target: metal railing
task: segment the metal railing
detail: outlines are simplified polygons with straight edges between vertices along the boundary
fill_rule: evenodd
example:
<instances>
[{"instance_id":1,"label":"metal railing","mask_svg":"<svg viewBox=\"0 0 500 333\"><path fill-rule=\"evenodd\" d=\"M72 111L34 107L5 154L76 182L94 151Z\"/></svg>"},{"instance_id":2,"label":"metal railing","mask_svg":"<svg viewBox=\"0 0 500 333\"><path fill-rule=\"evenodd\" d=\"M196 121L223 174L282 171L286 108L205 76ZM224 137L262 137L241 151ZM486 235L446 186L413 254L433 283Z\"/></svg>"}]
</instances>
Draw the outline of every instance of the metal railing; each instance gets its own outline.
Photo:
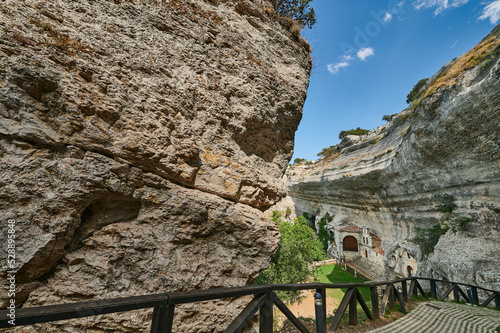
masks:
<instances>
[{"instance_id":1,"label":"metal railing","mask_svg":"<svg viewBox=\"0 0 500 333\"><path fill-rule=\"evenodd\" d=\"M277 295L274 291L316 290L315 299L316 327L318 333L327 332L326 315L326 289L347 289L341 302L335 312L329 329L335 332L347 310L350 325L357 325L358 320L357 309L358 302L368 319L374 320L385 313L387 308L394 310L397 301L401 312L405 312L405 304L419 293L429 297L444 300L452 293L454 300L458 302L462 299L469 303L487 307L494 299L496 308L500 310L500 292L468 284L421 277L410 277L390 281L359 283L322 283L261 285L168 293L74 303L15 309L15 322L17 326L34 324L142 309L154 308L151 329L151 333L163 333L172 332L173 320L176 306L182 304L253 295L253 299L233 321L224 332L240 332L249 320L259 311L259 324L261 333L273 333L273 303L301 333L309 333L308 329L299 321ZM11 311L8 309L0 311L0 328L13 327L9 323ZM370 287L371 310L367 305L358 288ZM488 297L480 304L477 290L482 290ZM429 282L430 290L425 292L419 280ZM443 293L438 292L437 283L447 284ZM384 287L380 303L377 287Z\"/></svg>"}]
</instances>

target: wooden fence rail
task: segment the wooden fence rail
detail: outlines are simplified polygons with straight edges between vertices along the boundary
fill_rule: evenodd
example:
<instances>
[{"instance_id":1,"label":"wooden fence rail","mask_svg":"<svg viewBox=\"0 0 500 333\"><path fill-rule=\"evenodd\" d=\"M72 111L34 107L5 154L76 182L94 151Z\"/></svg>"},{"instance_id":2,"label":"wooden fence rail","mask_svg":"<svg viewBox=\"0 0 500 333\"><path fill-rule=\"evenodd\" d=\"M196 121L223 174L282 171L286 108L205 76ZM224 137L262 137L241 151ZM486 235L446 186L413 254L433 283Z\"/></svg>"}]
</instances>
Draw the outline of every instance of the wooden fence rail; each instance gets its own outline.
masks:
<instances>
[{"instance_id":1,"label":"wooden fence rail","mask_svg":"<svg viewBox=\"0 0 500 333\"><path fill-rule=\"evenodd\" d=\"M389 281L358 283L320 283L262 285L177 292L84 302L23 308L15 308L15 326L26 325L93 316L141 309L154 308L151 326L151 333L168 333L172 331L176 305L204 301L253 295L253 299L224 331L228 333L239 332L254 315L259 312L260 333L273 333L273 303L301 333L309 333L308 329L299 321L274 292L279 291L316 290L320 295L322 311L315 311L324 326L318 324L317 333L326 333L326 289L347 289L341 302L335 312L329 330L336 331L345 313L348 311L349 325L358 325L357 308L358 302L368 319L374 320L385 314L387 308L394 310L397 301L401 312L405 313L405 303L419 294L434 298L444 300L452 293L455 301L465 300L466 302L487 307L494 299L496 308L500 310L500 292L468 284L421 277L411 277ZM8 328L13 326L9 323L11 310L0 310L0 328ZM370 287L371 310L357 288ZM481 290L489 296L480 304L477 290ZM437 282L449 287L442 294L438 295ZM426 292L419 281L430 281L430 290ZM382 296L379 303L378 287L383 288Z\"/></svg>"}]
</instances>

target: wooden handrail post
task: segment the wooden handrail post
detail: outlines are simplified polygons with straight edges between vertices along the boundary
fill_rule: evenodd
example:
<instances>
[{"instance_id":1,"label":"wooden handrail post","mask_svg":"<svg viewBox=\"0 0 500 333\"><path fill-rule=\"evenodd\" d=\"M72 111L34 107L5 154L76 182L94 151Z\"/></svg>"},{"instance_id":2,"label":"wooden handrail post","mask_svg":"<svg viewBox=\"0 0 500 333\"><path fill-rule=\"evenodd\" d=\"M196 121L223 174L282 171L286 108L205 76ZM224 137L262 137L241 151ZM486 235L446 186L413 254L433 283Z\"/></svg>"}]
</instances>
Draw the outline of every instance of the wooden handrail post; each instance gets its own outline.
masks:
<instances>
[{"instance_id":1,"label":"wooden handrail post","mask_svg":"<svg viewBox=\"0 0 500 333\"><path fill-rule=\"evenodd\" d=\"M396 298L395 291L396 291L394 285L391 284L389 287L390 289L389 300L389 304L388 304L391 311L394 311L395 309L395 296Z\"/></svg>"},{"instance_id":2,"label":"wooden handrail post","mask_svg":"<svg viewBox=\"0 0 500 333\"><path fill-rule=\"evenodd\" d=\"M318 289L314 296L315 302L315 307L316 327L317 333L324 333L326 332L325 327L326 319L324 315L324 308L323 299L322 295Z\"/></svg>"},{"instance_id":3,"label":"wooden handrail post","mask_svg":"<svg viewBox=\"0 0 500 333\"><path fill-rule=\"evenodd\" d=\"M436 282L433 278L432 280L430 280L431 293L431 297L437 299L437 293Z\"/></svg>"},{"instance_id":4,"label":"wooden handrail post","mask_svg":"<svg viewBox=\"0 0 500 333\"><path fill-rule=\"evenodd\" d=\"M153 312L153 316L151 328L151 333L172 333L173 317L174 317L175 305L171 305L169 306L165 306L155 307Z\"/></svg>"},{"instance_id":5,"label":"wooden handrail post","mask_svg":"<svg viewBox=\"0 0 500 333\"><path fill-rule=\"evenodd\" d=\"M373 315L376 319L380 317L380 311L378 294L377 287L370 287L371 300L372 306L372 311Z\"/></svg>"},{"instance_id":6,"label":"wooden handrail post","mask_svg":"<svg viewBox=\"0 0 500 333\"><path fill-rule=\"evenodd\" d=\"M327 332L326 315L327 317L326 299L326 288L322 288L320 289L316 289L317 292L321 294L322 300L322 310L324 325L324 332Z\"/></svg>"},{"instance_id":7,"label":"wooden handrail post","mask_svg":"<svg viewBox=\"0 0 500 333\"><path fill-rule=\"evenodd\" d=\"M471 286L472 300L471 300L473 304L478 305L479 305L478 293L477 292L477 287L473 286Z\"/></svg>"},{"instance_id":8,"label":"wooden handrail post","mask_svg":"<svg viewBox=\"0 0 500 333\"><path fill-rule=\"evenodd\" d=\"M401 282L402 294L403 298L405 302L408 302L408 293L406 280L405 280Z\"/></svg>"},{"instance_id":9,"label":"wooden handrail post","mask_svg":"<svg viewBox=\"0 0 500 333\"><path fill-rule=\"evenodd\" d=\"M260 307L260 317L259 332L266 333L273 333L273 303L272 292L267 292L265 298L264 304Z\"/></svg>"},{"instance_id":10,"label":"wooden handrail post","mask_svg":"<svg viewBox=\"0 0 500 333\"><path fill-rule=\"evenodd\" d=\"M400 310L402 313L406 313L405 307L405 303L403 295L399 290L395 289L394 288L394 292L398 295L397 296L400 306ZM398 288L400 288L399 285Z\"/></svg>"},{"instance_id":11,"label":"wooden handrail post","mask_svg":"<svg viewBox=\"0 0 500 333\"><path fill-rule=\"evenodd\" d=\"M459 302L459 294L458 287L455 283L454 285L453 292L454 300L457 302Z\"/></svg>"},{"instance_id":12,"label":"wooden handrail post","mask_svg":"<svg viewBox=\"0 0 500 333\"><path fill-rule=\"evenodd\" d=\"M416 295L417 289L416 284L416 280L412 279L410 283L408 299L411 301L414 295L415 297Z\"/></svg>"},{"instance_id":13,"label":"wooden handrail post","mask_svg":"<svg viewBox=\"0 0 500 333\"><path fill-rule=\"evenodd\" d=\"M357 311L357 301L356 294L357 288L354 288L354 292L349 302L349 325L354 325L354 326L358 324Z\"/></svg>"}]
</instances>

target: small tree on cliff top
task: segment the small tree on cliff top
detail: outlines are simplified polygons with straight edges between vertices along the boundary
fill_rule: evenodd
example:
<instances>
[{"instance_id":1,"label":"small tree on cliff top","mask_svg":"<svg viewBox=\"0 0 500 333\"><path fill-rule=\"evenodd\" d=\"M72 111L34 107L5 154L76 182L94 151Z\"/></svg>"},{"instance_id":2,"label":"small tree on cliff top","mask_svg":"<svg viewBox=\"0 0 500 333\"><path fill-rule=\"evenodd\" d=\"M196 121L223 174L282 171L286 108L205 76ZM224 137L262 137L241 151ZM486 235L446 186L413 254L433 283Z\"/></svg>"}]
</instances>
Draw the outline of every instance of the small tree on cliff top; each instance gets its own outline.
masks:
<instances>
[{"instance_id":1,"label":"small tree on cliff top","mask_svg":"<svg viewBox=\"0 0 500 333\"><path fill-rule=\"evenodd\" d=\"M316 18L314 8L310 7L309 4L312 0L277 0L277 11L280 16L288 17L296 21L300 26L302 28L306 26L311 29L316 22Z\"/></svg>"}]
</instances>

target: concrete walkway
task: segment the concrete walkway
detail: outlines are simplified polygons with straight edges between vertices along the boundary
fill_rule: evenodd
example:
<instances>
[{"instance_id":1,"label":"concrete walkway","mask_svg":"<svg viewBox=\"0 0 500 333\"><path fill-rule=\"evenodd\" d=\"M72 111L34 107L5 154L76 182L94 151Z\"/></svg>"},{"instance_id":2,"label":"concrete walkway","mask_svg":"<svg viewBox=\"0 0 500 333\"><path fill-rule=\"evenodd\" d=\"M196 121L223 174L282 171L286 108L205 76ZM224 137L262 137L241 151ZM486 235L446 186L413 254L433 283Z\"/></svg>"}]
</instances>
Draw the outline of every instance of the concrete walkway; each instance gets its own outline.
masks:
<instances>
[{"instance_id":1,"label":"concrete walkway","mask_svg":"<svg viewBox=\"0 0 500 333\"><path fill-rule=\"evenodd\" d=\"M368 332L375 333L473 333L477 332L486 333L497 333L496 328L500 326L500 311L481 307L447 302L439 302L433 301L420 304L407 315L389 324Z\"/></svg>"}]
</instances>

